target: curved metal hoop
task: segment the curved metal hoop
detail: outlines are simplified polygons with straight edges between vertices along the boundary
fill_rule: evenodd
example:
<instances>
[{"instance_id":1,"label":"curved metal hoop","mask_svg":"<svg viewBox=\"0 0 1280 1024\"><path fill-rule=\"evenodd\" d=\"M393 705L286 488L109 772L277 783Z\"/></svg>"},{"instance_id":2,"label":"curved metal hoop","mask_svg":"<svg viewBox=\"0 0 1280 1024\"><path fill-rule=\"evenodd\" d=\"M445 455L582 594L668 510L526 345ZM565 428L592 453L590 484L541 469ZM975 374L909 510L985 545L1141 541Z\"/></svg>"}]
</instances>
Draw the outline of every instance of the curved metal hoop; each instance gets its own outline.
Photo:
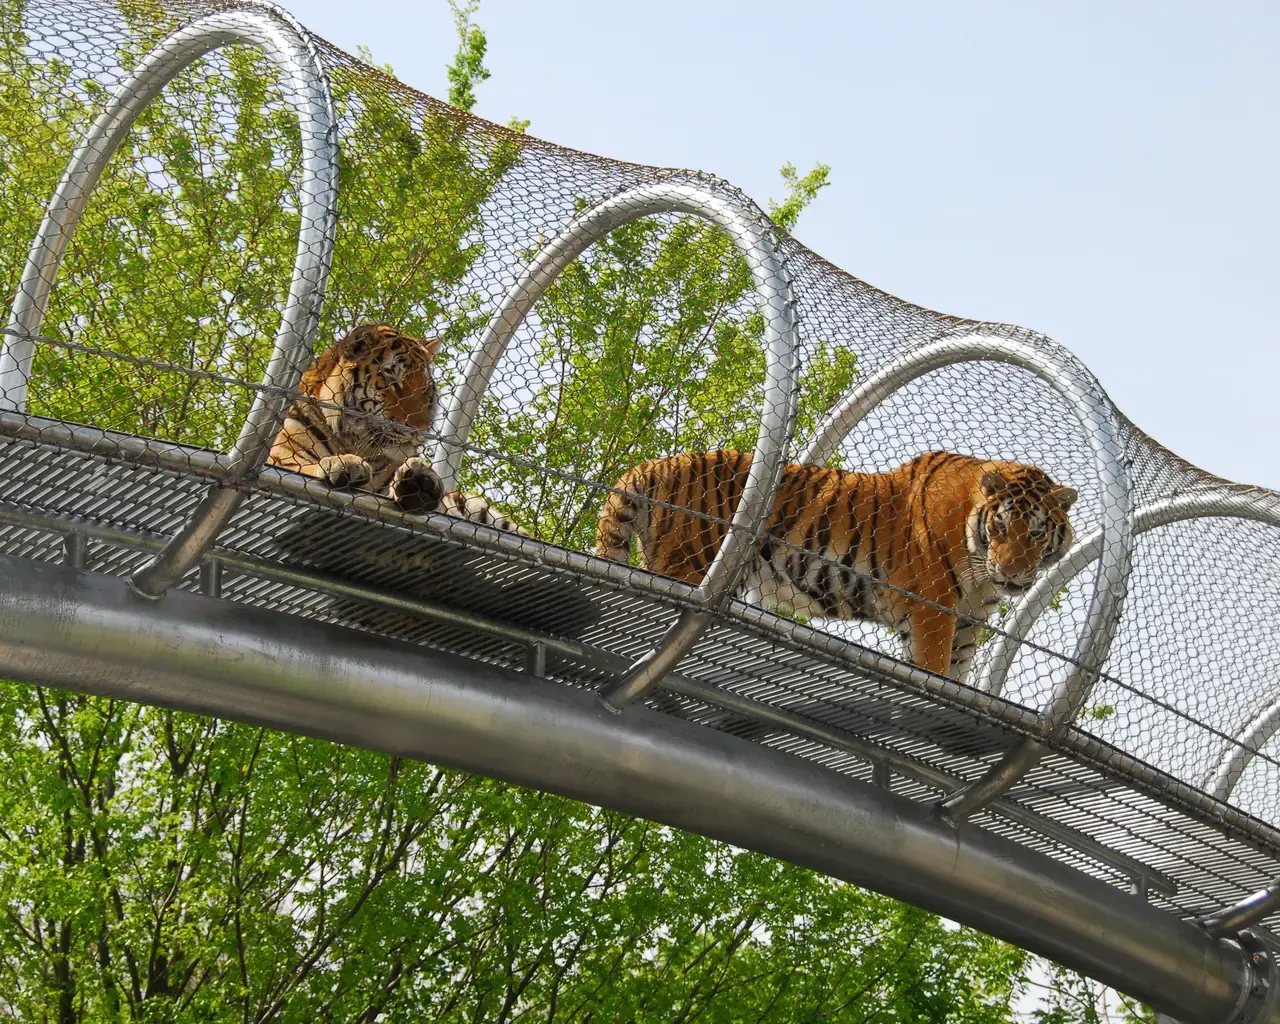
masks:
<instances>
[{"instance_id":1,"label":"curved metal hoop","mask_svg":"<svg viewBox=\"0 0 1280 1024\"><path fill-rule=\"evenodd\" d=\"M635 188L605 200L576 217L557 237L545 244L504 299L469 358L459 386L446 398L441 415L440 437L433 456L433 466L448 491L454 489L465 445L494 371L525 317L557 276L589 246L618 227L643 217L670 212L690 213L715 223L730 236L750 268L765 326L764 343L766 361L763 403L757 443L748 479L725 540L697 590L699 603L711 604L728 595L750 551L750 540L758 531L773 503L795 414L797 395L796 327L790 278L779 258L775 240L757 209L695 184L662 182ZM706 612L685 611L654 650L637 662L622 680L603 694L608 706L616 709L633 699L672 669L711 622Z\"/></svg>"},{"instance_id":2,"label":"curved metal hoop","mask_svg":"<svg viewBox=\"0 0 1280 1024\"><path fill-rule=\"evenodd\" d=\"M1253 759L1280 729L1280 695L1276 695L1248 718L1231 739L1224 740L1216 763L1206 774L1201 787L1219 800L1227 801ZM1263 508L1248 517L1275 526L1280 526L1280 510Z\"/></svg>"},{"instance_id":3,"label":"curved metal hoop","mask_svg":"<svg viewBox=\"0 0 1280 1024\"><path fill-rule=\"evenodd\" d=\"M76 150L53 197L30 250L0 353L0 411L25 411L29 376L48 299L71 237L106 166L141 112L179 72L212 50L231 44L249 44L261 50L282 72L284 95L295 111L301 126L302 172L299 207L300 229L290 288L263 383L269 390L259 391L228 458L232 483L252 477L264 462L309 358L327 280L336 233L337 144L336 123L328 80L308 34L290 16L272 5L256 4L250 8L214 13L174 32L154 48L119 87ZM148 596L160 596L192 567L243 498L235 488L215 487L156 559L134 576L134 586Z\"/></svg>"},{"instance_id":4,"label":"curved metal hoop","mask_svg":"<svg viewBox=\"0 0 1280 1024\"><path fill-rule=\"evenodd\" d=\"M1037 619L1046 611L1056 595L1081 572L1102 555L1102 532L1095 532L1075 544L1060 560L1041 576L1017 605L1007 627L992 641L991 652L974 687L997 696L1001 695L1019 646L1026 638ZM1234 518L1252 520L1280 528L1280 510L1260 505L1257 496L1239 491L1212 490L1185 494L1160 500L1142 507L1134 514L1132 529L1134 536L1175 523L1200 518ZM1082 702L1089 696L1087 692L1078 696Z\"/></svg>"},{"instance_id":5,"label":"curved metal hoop","mask_svg":"<svg viewBox=\"0 0 1280 1024\"><path fill-rule=\"evenodd\" d=\"M1088 436L1104 500L1099 535L1100 559L1085 629L1064 672L1056 684L1054 698L1040 713L1043 730L1051 733L1069 724L1074 712L1107 657L1119 617L1129 573L1132 539L1129 517L1131 497L1128 475L1122 461L1115 410L1094 377L1072 357L1054 354L1013 339L991 335L971 334L939 340L900 357L863 382L825 419L799 461L825 462L860 421L894 392L925 373L960 362L995 361L1017 365L1038 374L1068 401ZM952 817L966 817L1012 786L1033 766L1039 755L1039 745L1025 740L985 777L945 802Z\"/></svg>"},{"instance_id":6,"label":"curved metal hoop","mask_svg":"<svg viewBox=\"0 0 1280 1024\"><path fill-rule=\"evenodd\" d=\"M1218 799L1228 800L1249 764L1280 728L1280 697L1275 697L1251 717L1240 730L1235 737L1224 742L1216 764L1206 775L1202 788Z\"/></svg>"}]
</instances>

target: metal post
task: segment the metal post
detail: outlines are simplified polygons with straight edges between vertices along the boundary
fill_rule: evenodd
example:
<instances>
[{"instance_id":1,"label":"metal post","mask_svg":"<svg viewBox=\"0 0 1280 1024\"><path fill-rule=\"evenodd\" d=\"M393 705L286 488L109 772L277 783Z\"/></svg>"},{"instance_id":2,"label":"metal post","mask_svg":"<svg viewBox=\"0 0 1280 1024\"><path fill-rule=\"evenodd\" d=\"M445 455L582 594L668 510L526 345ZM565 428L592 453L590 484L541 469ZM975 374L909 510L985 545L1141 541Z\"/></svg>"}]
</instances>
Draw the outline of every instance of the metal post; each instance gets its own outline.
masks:
<instances>
[{"instance_id":1,"label":"metal post","mask_svg":"<svg viewBox=\"0 0 1280 1024\"><path fill-rule=\"evenodd\" d=\"M527 645L525 668L526 674L534 678L541 679L546 678L546 666L547 644L541 640L537 640Z\"/></svg>"},{"instance_id":2,"label":"metal post","mask_svg":"<svg viewBox=\"0 0 1280 1024\"><path fill-rule=\"evenodd\" d=\"M223 561L216 557L208 557L200 564L199 589L201 594L210 598L222 598Z\"/></svg>"},{"instance_id":3,"label":"metal post","mask_svg":"<svg viewBox=\"0 0 1280 1024\"><path fill-rule=\"evenodd\" d=\"M889 761L885 759L878 759L872 762L872 783L879 788L886 790L891 790L892 770Z\"/></svg>"},{"instance_id":4,"label":"metal post","mask_svg":"<svg viewBox=\"0 0 1280 1024\"><path fill-rule=\"evenodd\" d=\"M82 570L87 567L88 539L83 531L74 530L63 535L64 563L73 568Z\"/></svg>"}]
</instances>

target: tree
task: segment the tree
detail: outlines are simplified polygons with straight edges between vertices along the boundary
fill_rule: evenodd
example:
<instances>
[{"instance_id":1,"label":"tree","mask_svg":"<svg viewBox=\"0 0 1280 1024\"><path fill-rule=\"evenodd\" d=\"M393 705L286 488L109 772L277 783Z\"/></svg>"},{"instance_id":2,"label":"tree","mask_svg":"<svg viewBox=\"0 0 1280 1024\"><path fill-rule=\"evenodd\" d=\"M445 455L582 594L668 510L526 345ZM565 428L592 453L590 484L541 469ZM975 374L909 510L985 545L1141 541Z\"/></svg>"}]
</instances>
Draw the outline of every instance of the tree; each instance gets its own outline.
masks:
<instances>
[{"instance_id":1,"label":"tree","mask_svg":"<svg viewBox=\"0 0 1280 1024\"><path fill-rule=\"evenodd\" d=\"M499 452L521 452L526 463L559 471L558 475L498 458L472 458L463 484L505 500L517 517L544 538L573 547L593 548L595 522L603 495L593 480L610 484L627 468L645 459L686 450L754 447L764 378L763 321L753 306L750 269L722 230L704 220L647 218L620 227L569 266L549 289L538 308L540 329L535 348L519 352L520 369L507 372L480 414L471 438L478 447ZM855 353L822 344L807 362L801 382L798 430L805 433L848 390L856 373ZM802 179L789 163L782 168L787 196L769 209L779 226L788 230L825 183L830 169L820 164Z\"/></svg>"},{"instance_id":2,"label":"tree","mask_svg":"<svg viewBox=\"0 0 1280 1024\"><path fill-rule=\"evenodd\" d=\"M0 923L0 1017L47 1021L555 1020L559 1021L1007 1021L1027 963L1021 951L902 904L756 854L579 803L428 766L261 729L111 701L4 683L0 692L0 885L8 897ZM266 357L295 241L297 132L265 63L238 49L194 66L142 118L89 206L49 309L32 400L36 411L214 447L226 444L251 396L208 375L256 378ZM549 383L531 390L528 415L512 415L510 394L487 406L477 437L505 451L522 444L553 468L605 479L645 455L716 443L750 444L762 367L746 269L719 231L686 218L633 223L594 248L546 296L534 367ZM519 135L486 129L440 105L414 106L372 73L335 76L340 113L359 146L342 151L340 237L321 338L374 315L420 331L445 322L452 342L474 333L479 304L467 287L485 201L522 155ZM103 99L102 86L56 56L32 56L18 0L0 0L0 287L12 294L40 212L31 197L51 194L75 134ZM543 535L582 544L590 531L590 497L579 485L473 461L467 472L520 505ZM484 39L472 3L456 4L460 52L450 72L451 98L468 107L483 78ZM836 349L811 362L801 416L811 419L850 383L855 356ZM788 230L827 179L823 166L803 177L788 166L774 218ZM120 5L134 32L124 63L168 26L134 0ZM126 364L94 354L106 348L133 358ZM628 396L602 410L600 394Z\"/></svg>"}]
</instances>

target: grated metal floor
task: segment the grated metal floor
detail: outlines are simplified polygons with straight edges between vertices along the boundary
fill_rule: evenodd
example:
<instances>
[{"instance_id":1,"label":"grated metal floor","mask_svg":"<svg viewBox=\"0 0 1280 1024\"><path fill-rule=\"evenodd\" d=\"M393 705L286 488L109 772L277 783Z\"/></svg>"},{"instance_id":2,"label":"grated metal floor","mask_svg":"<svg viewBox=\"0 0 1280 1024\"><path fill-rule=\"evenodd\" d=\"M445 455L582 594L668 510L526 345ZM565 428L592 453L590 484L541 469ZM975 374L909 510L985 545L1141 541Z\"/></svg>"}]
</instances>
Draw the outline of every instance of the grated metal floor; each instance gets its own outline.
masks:
<instances>
[{"instance_id":1,"label":"grated metal floor","mask_svg":"<svg viewBox=\"0 0 1280 1024\"><path fill-rule=\"evenodd\" d=\"M537 670L543 657L546 677L569 686L595 688L614 678L662 636L690 590L652 577L648 590L618 577L613 564L532 540L514 540L446 517L405 518L374 498L319 492L298 478L268 473L256 485L215 548L222 599L343 625L522 671ZM648 703L656 709L808 759L928 804L989 768L1035 721L1034 710L926 675L878 652L745 605L734 603ZM1073 729L1022 783L973 819L973 824L1004 835L1122 888L1146 891L1151 901L1180 916L1201 915L1236 901L1273 880L1280 833L1079 729ZM209 485L208 476L164 468L164 463L198 467L216 462L210 453L170 446L149 466L36 441L58 434L55 424L29 417L24 438L0 441L0 552L47 562L66 558L66 535L79 532L88 540L85 569L116 575L130 574L175 531ZM193 572L180 587L197 590L202 578Z\"/></svg>"}]
</instances>

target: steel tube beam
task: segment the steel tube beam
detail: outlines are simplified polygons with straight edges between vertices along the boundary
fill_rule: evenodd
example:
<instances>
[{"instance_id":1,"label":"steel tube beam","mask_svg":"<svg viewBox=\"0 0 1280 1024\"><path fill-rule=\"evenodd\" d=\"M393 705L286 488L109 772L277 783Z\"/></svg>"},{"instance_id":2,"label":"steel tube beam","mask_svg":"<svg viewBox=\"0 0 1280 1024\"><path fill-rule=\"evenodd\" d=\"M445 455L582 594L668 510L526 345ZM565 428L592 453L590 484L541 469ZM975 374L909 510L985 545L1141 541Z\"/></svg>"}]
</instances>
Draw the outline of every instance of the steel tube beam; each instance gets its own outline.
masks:
<instances>
[{"instance_id":1,"label":"steel tube beam","mask_svg":"<svg viewBox=\"0 0 1280 1024\"><path fill-rule=\"evenodd\" d=\"M258 392L228 460L232 482L252 477L264 462L310 356L330 264L336 229L337 132L327 75L306 31L278 7L266 4L208 15L172 33L142 59L126 81L120 85L71 158L30 249L0 352L0 411L25 411L33 354L50 294L71 237L105 168L141 112L179 72L210 51L235 43L257 47L280 71L284 95L299 119L301 134L300 228L290 288L263 383L269 390ZM243 496L237 490L214 487L179 533L134 580L139 592L158 597L192 567L230 517Z\"/></svg>"},{"instance_id":2,"label":"steel tube beam","mask_svg":"<svg viewBox=\"0 0 1280 1024\"><path fill-rule=\"evenodd\" d=\"M1223 800L1228 800L1248 765L1280 728L1280 696L1271 700L1252 716L1238 732L1234 738L1224 741L1217 762L1206 776L1204 788L1214 796Z\"/></svg>"},{"instance_id":3,"label":"steel tube beam","mask_svg":"<svg viewBox=\"0 0 1280 1024\"><path fill-rule=\"evenodd\" d=\"M1280 906L1280 881L1277 881L1232 906L1203 917L1198 922L1213 937L1234 937L1271 914Z\"/></svg>"},{"instance_id":4,"label":"steel tube beam","mask_svg":"<svg viewBox=\"0 0 1280 1024\"><path fill-rule=\"evenodd\" d=\"M612 713L620 715L627 705L655 684L667 678L710 626L713 620L709 613L685 610L668 630L659 644L631 665L619 680L600 691L599 698L602 706Z\"/></svg>"},{"instance_id":5,"label":"steel tube beam","mask_svg":"<svg viewBox=\"0 0 1280 1024\"><path fill-rule=\"evenodd\" d=\"M860 384L825 420L801 458L802 462L824 463L864 417L900 388L928 372L965 361L997 361L1016 365L1034 372L1059 392L1072 408L1085 431L1094 457L1102 500L1101 552L1086 625L1056 684L1054 697L1041 713L1044 730L1051 734L1068 726L1107 657L1119 617L1129 572L1132 540L1130 521L1131 494L1127 471L1121 461L1118 420L1113 406L1092 374L1072 356L996 335L970 334L946 338L905 353ZM1042 752L1035 740L1026 739L968 788L945 799L942 805L950 817L960 821L1012 787L1034 767Z\"/></svg>"},{"instance_id":6,"label":"steel tube beam","mask_svg":"<svg viewBox=\"0 0 1280 1024\"><path fill-rule=\"evenodd\" d=\"M638 707L619 719L598 708L589 694L461 658L280 614L176 591L160 604L136 597L117 578L0 556L0 676L257 723L468 770L599 804L761 851L912 902L1046 955L1184 1020L1226 1020L1254 979L1239 948L1109 885L974 826L950 829L922 806L808 762ZM1280 1015L1271 1010L1261 1019L1280 1024Z\"/></svg>"},{"instance_id":7,"label":"steel tube beam","mask_svg":"<svg viewBox=\"0 0 1280 1024\"><path fill-rule=\"evenodd\" d=\"M798 381L796 324L790 277L777 251L777 242L765 218L754 206L697 184L660 182L633 188L601 202L579 215L555 238L546 243L505 297L469 358L460 381L443 402L433 466L447 491L455 488L465 444L497 366L519 327L548 287L586 248L620 226L644 217L673 212L691 214L710 221L726 232L747 262L756 291L758 308L764 320L765 374L762 409L753 463L725 539L696 592L699 603L714 605L730 593L774 500L796 411ZM709 626L711 618L696 611L681 615L655 649L639 660L619 682L602 695L607 707L616 711L671 671Z\"/></svg>"}]
</instances>

